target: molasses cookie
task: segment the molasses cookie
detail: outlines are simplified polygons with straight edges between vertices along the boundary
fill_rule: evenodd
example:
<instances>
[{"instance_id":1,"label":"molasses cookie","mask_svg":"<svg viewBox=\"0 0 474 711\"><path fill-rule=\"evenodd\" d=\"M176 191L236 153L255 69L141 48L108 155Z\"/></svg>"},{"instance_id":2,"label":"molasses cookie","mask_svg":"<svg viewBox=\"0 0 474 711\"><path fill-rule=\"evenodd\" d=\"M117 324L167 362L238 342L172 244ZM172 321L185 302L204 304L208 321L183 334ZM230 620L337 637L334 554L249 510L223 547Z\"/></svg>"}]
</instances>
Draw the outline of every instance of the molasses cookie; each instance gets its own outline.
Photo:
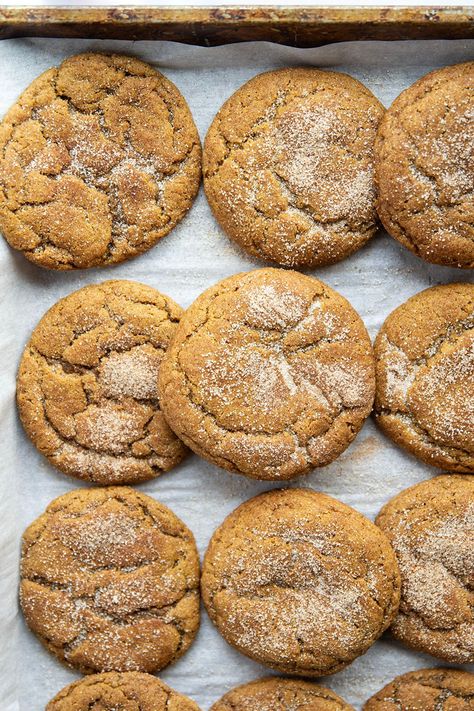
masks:
<instances>
[{"instance_id":1,"label":"molasses cookie","mask_svg":"<svg viewBox=\"0 0 474 711\"><path fill-rule=\"evenodd\" d=\"M54 465L67 474L100 484L132 483L155 477L180 463L187 449L169 428L160 409L157 382L161 361L183 310L170 299L148 286L130 281L111 281L85 287L58 301L38 323L24 352L18 372L17 399L21 420L33 443Z\"/></svg>"},{"instance_id":2,"label":"molasses cookie","mask_svg":"<svg viewBox=\"0 0 474 711\"><path fill-rule=\"evenodd\" d=\"M212 706L211 711L292 711L296 709L300 711L353 711L353 709L336 694L327 688L304 681L274 678L260 679L233 689L226 694Z\"/></svg>"},{"instance_id":3,"label":"molasses cookie","mask_svg":"<svg viewBox=\"0 0 474 711\"><path fill-rule=\"evenodd\" d=\"M365 703L364 711L474 711L474 675L457 669L440 669L436 668L409 672L396 678Z\"/></svg>"},{"instance_id":4,"label":"molasses cookie","mask_svg":"<svg viewBox=\"0 0 474 711\"><path fill-rule=\"evenodd\" d=\"M38 265L54 269L69 269L108 265L128 259L150 248L176 225L190 207L200 185L201 151L199 137L187 104L175 86L152 67L131 57L87 53L68 58L59 67L48 70L35 80L8 112L0 127L0 228L10 245Z\"/></svg>"},{"instance_id":5,"label":"molasses cookie","mask_svg":"<svg viewBox=\"0 0 474 711\"><path fill-rule=\"evenodd\" d=\"M328 496L308 489L288 489L267 492L244 503L229 516L213 535L203 563L202 595L210 617L228 643L247 656L285 674L315 677L333 673L345 667L366 651L390 624L399 608L400 579L395 555L385 535L371 522L355 510Z\"/></svg>"},{"instance_id":6,"label":"molasses cookie","mask_svg":"<svg viewBox=\"0 0 474 711\"><path fill-rule=\"evenodd\" d=\"M296 272L276 269L261 269L227 278L205 291L184 314L160 368L159 387L163 411L172 429L194 451L220 467L258 479L289 479L329 463L341 454L357 434L371 410L374 391L373 355L370 340L360 317L343 297L318 280Z\"/></svg>"},{"instance_id":7,"label":"molasses cookie","mask_svg":"<svg viewBox=\"0 0 474 711\"><path fill-rule=\"evenodd\" d=\"M89 676L66 686L48 704L45 711L87 711L98 709L102 711L167 711L199 711L197 704L190 699L176 692L154 676L138 672L110 672Z\"/></svg>"},{"instance_id":8,"label":"molasses cookie","mask_svg":"<svg viewBox=\"0 0 474 711\"><path fill-rule=\"evenodd\" d=\"M20 602L27 623L48 650L62 661L86 674L99 671L157 671L179 658L189 647L199 627L199 559L192 533L168 508L150 497L124 487L75 490L55 499L41 516L28 527L23 536L20 581Z\"/></svg>"},{"instance_id":9,"label":"molasses cookie","mask_svg":"<svg viewBox=\"0 0 474 711\"><path fill-rule=\"evenodd\" d=\"M428 262L468 268L474 267L474 201L473 196L474 174L474 61L432 71L417 81L396 99L381 122L375 146L376 178L378 189L378 214L388 232L404 246Z\"/></svg>"},{"instance_id":10,"label":"molasses cookie","mask_svg":"<svg viewBox=\"0 0 474 711\"><path fill-rule=\"evenodd\" d=\"M395 637L410 647L453 663L474 663L474 601L472 591L474 575L474 476L444 475L408 488L388 502L378 515L376 522L390 540L395 550L401 571L402 587L400 610L391 628Z\"/></svg>"},{"instance_id":11,"label":"molasses cookie","mask_svg":"<svg viewBox=\"0 0 474 711\"><path fill-rule=\"evenodd\" d=\"M383 106L363 84L345 74L308 68L287 68L262 74L248 82L227 100L216 116L206 137L203 164L205 192L215 216L227 234L249 253L262 259L293 267L313 267L337 262L360 248L376 231L375 192L373 170L373 147L377 128L384 112Z\"/></svg>"},{"instance_id":12,"label":"molasses cookie","mask_svg":"<svg viewBox=\"0 0 474 711\"><path fill-rule=\"evenodd\" d=\"M384 323L375 341L376 373L377 384L375 406L375 413L378 424L395 442L428 464L453 471L474 473L474 283L437 286L418 293L392 312Z\"/></svg>"}]
</instances>

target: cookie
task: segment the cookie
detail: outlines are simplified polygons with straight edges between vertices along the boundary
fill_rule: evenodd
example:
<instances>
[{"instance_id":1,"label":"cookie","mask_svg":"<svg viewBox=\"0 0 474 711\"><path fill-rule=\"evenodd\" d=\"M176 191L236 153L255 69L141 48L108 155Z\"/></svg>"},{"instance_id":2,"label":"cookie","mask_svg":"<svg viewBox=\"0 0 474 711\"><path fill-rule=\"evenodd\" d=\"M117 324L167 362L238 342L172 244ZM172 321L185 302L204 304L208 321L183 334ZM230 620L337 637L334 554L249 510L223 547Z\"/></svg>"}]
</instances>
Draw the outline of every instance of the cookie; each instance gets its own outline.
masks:
<instances>
[{"instance_id":1,"label":"cookie","mask_svg":"<svg viewBox=\"0 0 474 711\"><path fill-rule=\"evenodd\" d=\"M376 523L389 538L396 553L401 572L402 586L400 609L391 629L395 637L408 646L452 663L474 663L474 601L472 593L472 584L474 573L474 476L444 475L425 481L403 491L386 504L377 517Z\"/></svg>"},{"instance_id":2,"label":"cookie","mask_svg":"<svg viewBox=\"0 0 474 711\"><path fill-rule=\"evenodd\" d=\"M395 100L381 122L375 145L375 175L378 192L377 208L379 216L387 231L405 247L423 259L431 263L470 268L474 267L474 202L473 195L474 173L474 61L434 71L418 80Z\"/></svg>"},{"instance_id":3,"label":"cookie","mask_svg":"<svg viewBox=\"0 0 474 711\"><path fill-rule=\"evenodd\" d=\"M247 656L284 674L315 677L333 673L345 667L366 651L390 624L397 611L400 593L400 579L395 555L385 535L370 521L353 509L326 495L307 489L288 489L267 492L244 503L234 511L214 533L204 559L202 581L202 596L210 617L228 643Z\"/></svg>"},{"instance_id":4,"label":"cookie","mask_svg":"<svg viewBox=\"0 0 474 711\"><path fill-rule=\"evenodd\" d=\"M214 119L205 140L203 166L205 192L214 215L226 233L251 255L291 267L315 267L340 261L361 247L375 232L377 225L373 168L373 147L377 128L384 112L383 106L362 83L345 74L309 68L287 68L258 75L248 82L227 100Z\"/></svg>"},{"instance_id":5,"label":"cookie","mask_svg":"<svg viewBox=\"0 0 474 711\"><path fill-rule=\"evenodd\" d=\"M392 312L385 321L375 341L376 381L375 417L382 430L398 444L426 463L452 471L474 473L474 284L461 283L434 287L417 294Z\"/></svg>"},{"instance_id":6,"label":"cookie","mask_svg":"<svg viewBox=\"0 0 474 711\"><path fill-rule=\"evenodd\" d=\"M353 711L352 707L342 700L339 696L329 689L315 684L297 680L273 678L260 679L233 689L226 694L212 706L210 711L293 711L297 709L301 711Z\"/></svg>"},{"instance_id":7,"label":"cookie","mask_svg":"<svg viewBox=\"0 0 474 711\"><path fill-rule=\"evenodd\" d=\"M10 245L39 266L61 270L108 265L123 261L149 249L179 222L191 205L199 186L201 170L201 150L199 137L187 104L175 85L150 66L132 57L87 53L68 58L59 67L48 70L35 80L7 113L0 127L0 228Z\"/></svg>"},{"instance_id":8,"label":"cookie","mask_svg":"<svg viewBox=\"0 0 474 711\"><path fill-rule=\"evenodd\" d=\"M416 671L409 672L396 678L365 703L364 711L474 711L474 675L457 669L424 669Z\"/></svg>"},{"instance_id":9,"label":"cookie","mask_svg":"<svg viewBox=\"0 0 474 711\"><path fill-rule=\"evenodd\" d=\"M62 661L86 674L107 671L157 671L179 658L189 647L199 627L199 559L192 533L171 510L150 497L125 487L73 490L50 503L45 512L28 527L23 536L20 578L20 602L26 622L48 650Z\"/></svg>"},{"instance_id":10,"label":"cookie","mask_svg":"<svg viewBox=\"0 0 474 711\"><path fill-rule=\"evenodd\" d=\"M37 448L55 466L67 474L100 484L134 483L155 477L177 465L186 454L186 448L168 426L161 410L157 388L157 380L161 361L183 310L169 298L148 286L134 282L117 280L84 287L57 302L45 315L36 327L22 357L18 373L17 398L19 413L26 431Z\"/></svg>"},{"instance_id":11,"label":"cookie","mask_svg":"<svg viewBox=\"0 0 474 711\"><path fill-rule=\"evenodd\" d=\"M101 674L95 674L70 684L60 691L48 704L45 711L90 711L90 709L100 709L100 711L164 711L200 711L195 702L173 690L154 676L138 672L109 672Z\"/></svg>"},{"instance_id":12,"label":"cookie","mask_svg":"<svg viewBox=\"0 0 474 711\"><path fill-rule=\"evenodd\" d=\"M276 269L262 269L232 276L205 291L183 315L160 369L159 388L163 412L173 430L194 451L220 467L257 479L290 479L331 462L343 452L359 431L371 410L374 391L373 353L370 340L361 319L345 299L322 282L296 272Z\"/></svg>"}]
</instances>

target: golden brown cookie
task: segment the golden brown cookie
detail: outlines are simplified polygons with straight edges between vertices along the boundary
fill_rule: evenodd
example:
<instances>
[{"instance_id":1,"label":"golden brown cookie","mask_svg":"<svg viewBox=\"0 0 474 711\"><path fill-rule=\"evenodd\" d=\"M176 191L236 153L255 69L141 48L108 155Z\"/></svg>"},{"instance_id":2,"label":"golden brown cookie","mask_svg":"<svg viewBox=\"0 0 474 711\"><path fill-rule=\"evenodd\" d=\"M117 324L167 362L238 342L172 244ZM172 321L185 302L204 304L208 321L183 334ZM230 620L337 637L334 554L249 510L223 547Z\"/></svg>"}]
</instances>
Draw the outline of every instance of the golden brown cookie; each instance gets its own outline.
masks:
<instances>
[{"instance_id":1,"label":"golden brown cookie","mask_svg":"<svg viewBox=\"0 0 474 711\"><path fill-rule=\"evenodd\" d=\"M372 406L374 389L373 355L370 340L360 317L343 297L320 281L296 272L277 269L262 269L232 276L205 291L184 314L160 369L159 389L163 411L172 429L194 451L220 467L258 479L289 479L331 462L343 452L360 429Z\"/></svg>"},{"instance_id":2,"label":"golden brown cookie","mask_svg":"<svg viewBox=\"0 0 474 711\"><path fill-rule=\"evenodd\" d=\"M474 663L474 599L472 591L474 576L474 476L444 475L418 484L403 491L388 502L378 515L376 522L390 540L395 550L401 571L402 587L400 609L391 629L395 637L410 647L453 663Z\"/></svg>"},{"instance_id":3,"label":"golden brown cookie","mask_svg":"<svg viewBox=\"0 0 474 711\"><path fill-rule=\"evenodd\" d=\"M332 690L309 682L272 677L272 678L259 679L235 688L231 690L212 706L210 711L353 711L353 709L336 694Z\"/></svg>"},{"instance_id":4,"label":"golden brown cookie","mask_svg":"<svg viewBox=\"0 0 474 711\"><path fill-rule=\"evenodd\" d=\"M434 71L418 80L396 99L381 122L375 143L376 181L378 189L377 207L379 216L388 232L407 248L428 262L467 268L474 267L474 202L473 198L474 170L474 61Z\"/></svg>"},{"instance_id":5,"label":"golden brown cookie","mask_svg":"<svg viewBox=\"0 0 474 711\"><path fill-rule=\"evenodd\" d=\"M50 503L45 512L28 527L23 536L20 580L20 602L27 623L47 649L62 661L86 674L99 671L157 671L179 658L189 647L199 627L199 559L192 533L171 510L150 497L125 487L73 490Z\"/></svg>"},{"instance_id":6,"label":"golden brown cookie","mask_svg":"<svg viewBox=\"0 0 474 711\"><path fill-rule=\"evenodd\" d=\"M417 294L392 312L385 321L375 341L376 381L375 415L378 423L393 440L426 463L453 471L474 473L474 284L460 283L434 287Z\"/></svg>"},{"instance_id":7,"label":"golden brown cookie","mask_svg":"<svg viewBox=\"0 0 474 711\"><path fill-rule=\"evenodd\" d=\"M117 280L84 287L57 302L38 323L24 352L18 372L17 399L21 420L33 443L54 465L67 474L100 484L132 483L156 477L179 463L186 454L186 448L169 428L160 409L157 382L161 361L183 310L169 298L148 286L134 282Z\"/></svg>"},{"instance_id":8,"label":"golden brown cookie","mask_svg":"<svg viewBox=\"0 0 474 711\"><path fill-rule=\"evenodd\" d=\"M267 492L244 503L229 516L213 535L203 563L202 595L210 617L228 643L247 656L285 674L315 677L333 673L345 667L366 651L390 624L397 611L400 593L400 579L395 555L385 535L371 522L355 510L328 496L308 489L289 489Z\"/></svg>"},{"instance_id":9,"label":"golden brown cookie","mask_svg":"<svg viewBox=\"0 0 474 711\"><path fill-rule=\"evenodd\" d=\"M48 704L45 711L177 711L199 711L197 704L187 697L180 694L152 675L138 672L109 672L101 674L95 674L70 684L63 688Z\"/></svg>"},{"instance_id":10,"label":"golden brown cookie","mask_svg":"<svg viewBox=\"0 0 474 711\"><path fill-rule=\"evenodd\" d=\"M474 711L474 675L457 669L425 669L406 673L396 678L367 701L364 707L364 711Z\"/></svg>"},{"instance_id":11,"label":"golden brown cookie","mask_svg":"<svg viewBox=\"0 0 474 711\"><path fill-rule=\"evenodd\" d=\"M199 137L187 104L175 85L150 66L132 57L86 53L68 58L59 67L48 70L34 81L8 112L0 127L0 228L10 245L38 265L54 269L69 269L108 265L128 259L150 248L179 222L191 205L199 186L201 170L201 151Z\"/></svg>"},{"instance_id":12,"label":"golden brown cookie","mask_svg":"<svg viewBox=\"0 0 474 711\"><path fill-rule=\"evenodd\" d=\"M206 137L203 162L205 192L215 216L228 235L252 255L287 266L312 267L333 263L345 258L363 245L376 231L375 190L373 172L373 146L378 125L384 113L383 106L363 84L347 75L310 68L287 68L258 75L248 82L227 100L216 116Z\"/></svg>"}]
</instances>

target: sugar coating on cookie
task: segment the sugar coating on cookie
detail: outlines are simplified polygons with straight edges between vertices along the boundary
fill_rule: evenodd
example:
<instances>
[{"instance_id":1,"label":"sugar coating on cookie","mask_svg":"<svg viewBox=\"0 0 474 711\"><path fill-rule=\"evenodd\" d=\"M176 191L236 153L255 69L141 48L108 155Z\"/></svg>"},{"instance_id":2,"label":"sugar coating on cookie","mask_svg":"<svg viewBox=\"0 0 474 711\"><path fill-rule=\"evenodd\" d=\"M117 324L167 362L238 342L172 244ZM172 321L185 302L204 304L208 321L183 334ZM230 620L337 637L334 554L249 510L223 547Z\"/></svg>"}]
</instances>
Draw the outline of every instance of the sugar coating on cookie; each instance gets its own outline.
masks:
<instances>
[{"instance_id":1,"label":"sugar coating on cookie","mask_svg":"<svg viewBox=\"0 0 474 711\"><path fill-rule=\"evenodd\" d=\"M376 231L375 191L373 172L373 146L378 125L384 113L383 106L364 85L348 75L309 68L287 68L261 74L249 81L227 100L215 118L206 137L203 160L204 185L207 198L217 219L227 234L252 255L290 267L323 265L339 261L361 247Z\"/></svg>"},{"instance_id":2,"label":"sugar coating on cookie","mask_svg":"<svg viewBox=\"0 0 474 711\"><path fill-rule=\"evenodd\" d=\"M197 704L186 696L180 694L152 675L138 672L109 672L101 674L95 674L65 686L47 705L45 711L89 711L96 708L102 711L158 711L199 711Z\"/></svg>"},{"instance_id":3,"label":"sugar coating on cookie","mask_svg":"<svg viewBox=\"0 0 474 711\"><path fill-rule=\"evenodd\" d=\"M387 231L407 248L428 262L467 268L474 267L474 61L433 71L416 82L399 96L388 110L380 125L375 146L378 213Z\"/></svg>"},{"instance_id":4,"label":"sugar coating on cookie","mask_svg":"<svg viewBox=\"0 0 474 711\"><path fill-rule=\"evenodd\" d=\"M231 690L212 706L210 711L292 711L296 710L301 711L353 711L353 709L336 694L328 688L304 681L273 677L274 678L259 679Z\"/></svg>"},{"instance_id":5,"label":"sugar coating on cookie","mask_svg":"<svg viewBox=\"0 0 474 711\"><path fill-rule=\"evenodd\" d=\"M35 445L54 465L67 474L100 484L132 483L154 478L182 461L187 449L168 426L160 408L157 382L161 361L183 310L169 298L148 286L134 282L117 280L84 287L56 303L39 322L24 352L18 372L17 399L20 416L26 431Z\"/></svg>"},{"instance_id":6,"label":"sugar coating on cookie","mask_svg":"<svg viewBox=\"0 0 474 711\"><path fill-rule=\"evenodd\" d=\"M55 499L41 516L30 525L23 535L20 580L20 602L26 622L47 648L62 661L86 674L99 671L157 671L174 661L188 649L199 627L199 560L193 535L171 510L150 497L125 487L75 490Z\"/></svg>"},{"instance_id":7,"label":"sugar coating on cookie","mask_svg":"<svg viewBox=\"0 0 474 711\"><path fill-rule=\"evenodd\" d=\"M87 53L68 58L59 67L48 70L35 80L9 111L0 126L0 228L10 245L38 265L54 269L86 268L120 262L148 249L171 230L188 210L198 189L201 171L201 150L199 137L187 104L175 85L150 66L132 57Z\"/></svg>"},{"instance_id":8,"label":"sugar coating on cookie","mask_svg":"<svg viewBox=\"0 0 474 711\"><path fill-rule=\"evenodd\" d=\"M370 521L356 511L329 496L305 488L269 491L246 502L236 509L214 533L204 559L202 581L202 595L210 617L226 640L239 651L257 661L286 674L306 676L320 676L341 670L366 651L390 624L397 611L400 592L400 579L395 555L384 534Z\"/></svg>"},{"instance_id":9,"label":"sugar coating on cookie","mask_svg":"<svg viewBox=\"0 0 474 711\"><path fill-rule=\"evenodd\" d=\"M161 366L159 385L162 408L171 427L192 450L221 467L258 479L289 479L331 462L344 451L360 429L372 406L374 390L373 354L369 337L360 317L345 299L322 282L296 272L276 269L262 269L227 278L205 291L184 314Z\"/></svg>"},{"instance_id":10,"label":"sugar coating on cookie","mask_svg":"<svg viewBox=\"0 0 474 711\"><path fill-rule=\"evenodd\" d=\"M378 424L397 443L428 464L453 471L474 473L474 284L460 283L434 287L417 294L392 312L384 323L375 341L376 381L375 413Z\"/></svg>"},{"instance_id":11,"label":"sugar coating on cookie","mask_svg":"<svg viewBox=\"0 0 474 711\"><path fill-rule=\"evenodd\" d=\"M437 669L424 669L407 673L397 677L367 701L364 707L364 711L474 711L474 675L467 672L455 669Z\"/></svg>"},{"instance_id":12,"label":"sugar coating on cookie","mask_svg":"<svg viewBox=\"0 0 474 711\"><path fill-rule=\"evenodd\" d=\"M395 550L401 571L402 587L400 609L391 629L396 638L411 647L452 663L474 663L474 603L472 593L472 582L474 574L474 477L467 475L444 475L423 482L405 490L388 502L378 515L376 522L390 540Z\"/></svg>"}]
</instances>

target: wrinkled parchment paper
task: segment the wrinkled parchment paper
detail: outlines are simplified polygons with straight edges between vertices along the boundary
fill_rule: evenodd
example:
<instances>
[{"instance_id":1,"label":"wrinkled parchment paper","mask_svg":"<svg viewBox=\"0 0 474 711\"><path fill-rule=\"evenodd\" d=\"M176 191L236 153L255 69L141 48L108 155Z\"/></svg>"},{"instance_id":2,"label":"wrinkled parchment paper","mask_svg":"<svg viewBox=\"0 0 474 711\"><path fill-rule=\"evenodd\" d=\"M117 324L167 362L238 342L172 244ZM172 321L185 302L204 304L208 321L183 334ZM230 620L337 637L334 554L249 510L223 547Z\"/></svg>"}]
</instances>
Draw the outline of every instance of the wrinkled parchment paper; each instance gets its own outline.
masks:
<instances>
[{"instance_id":1,"label":"wrinkled parchment paper","mask_svg":"<svg viewBox=\"0 0 474 711\"><path fill-rule=\"evenodd\" d=\"M21 351L38 320L55 301L83 285L112 278L125 278L144 282L171 296L186 308L200 292L223 277L263 265L247 257L229 242L212 217L201 189L193 208L180 225L150 252L117 267L62 273L49 272L31 264L0 241L1 354L0 385L1 466L0 479L0 711L43 711L46 702L65 685L79 676L48 654L24 625L16 602L18 557L21 531L57 496L82 484L55 471L36 451L21 430L14 404L15 374ZM130 53L156 66L176 83L189 103L202 138L222 102L244 82L261 71L287 65L311 65L348 72L366 84L387 107L402 89L433 68L474 58L474 41L352 42L304 51L265 43L245 43L216 48L199 48L166 42L145 42L27 39L0 42L0 109L1 115L36 76L71 54L91 50ZM425 264L382 232L372 242L343 263L313 272L352 301L373 337L387 314L414 293L433 284L473 279L469 272ZM350 448L333 464L291 484L308 486L329 493L373 518L384 502L405 487L438 473L398 450L369 420ZM192 455L175 470L139 488L170 506L194 532L202 555L212 533L226 515L245 499L272 487L224 472ZM160 675L167 683L195 699L204 711L229 688L268 673L265 669L234 651L218 634L203 611L201 630L188 653ZM396 675L419 667L441 665L435 659L408 651L386 636L344 671L323 680L359 710L367 698Z\"/></svg>"}]
</instances>

